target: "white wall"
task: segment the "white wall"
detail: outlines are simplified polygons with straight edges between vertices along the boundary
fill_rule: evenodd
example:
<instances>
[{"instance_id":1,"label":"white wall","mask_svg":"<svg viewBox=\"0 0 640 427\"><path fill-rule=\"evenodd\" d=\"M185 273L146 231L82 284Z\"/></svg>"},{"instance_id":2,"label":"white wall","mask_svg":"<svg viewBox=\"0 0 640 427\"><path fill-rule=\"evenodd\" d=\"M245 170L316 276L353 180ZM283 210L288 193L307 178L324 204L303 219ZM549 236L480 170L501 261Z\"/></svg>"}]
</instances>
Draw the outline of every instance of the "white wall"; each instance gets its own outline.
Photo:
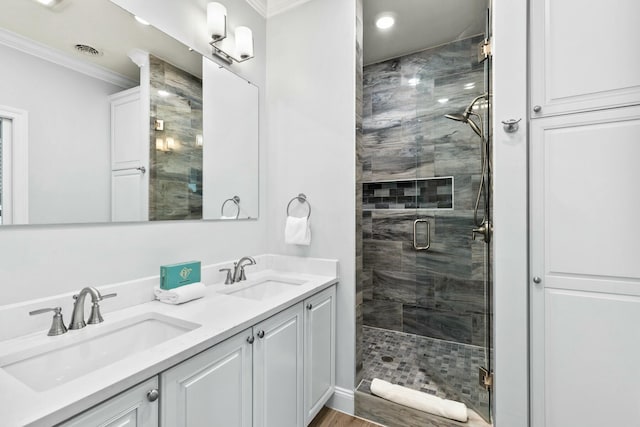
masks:
<instances>
[{"instance_id":1,"label":"white wall","mask_svg":"<svg viewBox=\"0 0 640 427\"><path fill-rule=\"evenodd\" d=\"M528 264L527 177L527 1L493 0L493 24L494 54L493 63L494 145L493 149L494 233L494 336L495 366L494 420L496 427L528 427L528 290L527 268ZM504 132L501 120L521 119L519 132L511 134Z\"/></svg>"},{"instance_id":2,"label":"white wall","mask_svg":"<svg viewBox=\"0 0 640 427\"><path fill-rule=\"evenodd\" d=\"M355 1L335 0L313 0L269 19L267 27L267 98L269 150L268 155L268 189L269 251L274 253L339 259L340 279L337 301L337 386L352 391L354 387L355 327L355 32ZM312 207L312 242L310 247L297 247L284 244L283 234L287 202L299 193L305 193ZM353 412L353 401L340 408ZM296 214L304 215L302 209Z\"/></svg>"},{"instance_id":3,"label":"white wall","mask_svg":"<svg viewBox=\"0 0 640 427\"><path fill-rule=\"evenodd\" d=\"M39 224L109 221L110 215L110 111L108 96L123 89L116 86L0 44L0 55L7 66L0 67L0 104L28 111L29 115L29 222Z\"/></svg>"},{"instance_id":4,"label":"white wall","mask_svg":"<svg viewBox=\"0 0 640 427\"><path fill-rule=\"evenodd\" d=\"M2 286L0 305L73 291L87 285L96 286L159 274L159 266L163 264L195 259L207 264L267 252L265 187L266 189L265 155L261 154L260 178L260 219L256 221L226 222L186 221L153 223L51 226L18 226L0 227L0 282ZM236 10L235 15L239 20L250 22L256 41L256 57L245 64L242 73L260 87L262 102L265 78L265 20L242 0L225 0L230 10ZM168 1L161 7L155 2L139 2L143 16L152 14L165 22L174 22L171 35L186 42L195 21L205 19L204 6L197 8L202 14L188 20L182 15L193 9L183 8L187 0L178 2ZM261 153L265 152L264 104L261 102ZM205 1L198 1L198 5L204 5Z\"/></svg>"}]
</instances>

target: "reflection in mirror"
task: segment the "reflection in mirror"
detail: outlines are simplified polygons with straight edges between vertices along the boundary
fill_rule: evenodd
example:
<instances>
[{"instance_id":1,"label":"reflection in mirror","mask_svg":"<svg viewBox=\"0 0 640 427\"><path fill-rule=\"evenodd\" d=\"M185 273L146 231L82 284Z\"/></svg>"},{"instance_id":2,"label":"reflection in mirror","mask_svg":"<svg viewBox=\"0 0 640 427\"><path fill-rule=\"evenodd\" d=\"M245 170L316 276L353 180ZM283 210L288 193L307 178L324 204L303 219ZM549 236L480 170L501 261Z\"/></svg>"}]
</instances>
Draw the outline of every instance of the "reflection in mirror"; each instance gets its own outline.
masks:
<instances>
[{"instance_id":1,"label":"reflection in mirror","mask_svg":"<svg viewBox=\"0 0 640 427\"><path fill-rule=\"evenodd\" d=\"M210 60L206 59L203 62L203 82L204 112L203 129L206 142L203 153L204 162L208 171L203 180L204 217L208 219L232 219L235 214L238 219L257 218L259 198L258 189L258 176L259 152L256 141L258 141L258 127L254 125L258 123L259 118L258 101L258 88L234 75ZM222 210L227 199L238 197L236 211L227 203Z\"/></svg>"},{"instance_id":2,"label":"reflection in mirror","mask_svg":"<svg viewBox=\"0 0 640 427\"><path fill-rule=\"evenodd\" d=\"M202 80L152 55L149 59L151 87L150 95L151 139L151 167L149 179L149 220L202 219L202 174L203 166L202 155L203 143L202 120Z\"/></svg>"},{"instance_id":3,"label":"reflection in mirror","mask_svg":"<svg viewBox=\"0 0 640 427\"><path fill-rule=\"evenodd\" d=\"M178 219L219 219L222 201L237 194L246 213L238 218L258 218L258 147L257 88L224 69L217 70L238 86L254 88L250 98L227 91L211 94L212 99L202 100L202 57L153 27L140 24L131 15L108 0L64 0L49 8L35 1L3 0L3 12L0 16L0 55L7 66L0 68L0 119L7 118L2 111L21 111L20 121L28 124L28 132L14 136L28 138L29 151L23 165L10 164L11 157L3 156L2 168L3 224L8 223L7 196L13 190L23 216L15 216L13 223L34 224L82 223ZM220 120L242 124L251 140L223 148L231 139L215 130ZM207 147L213 152L225 152L225 159L245 158L241 168L222 161L223 169L215 170L221 161L203 162ZM238 108L241 118L227 117L223 114L207 114L206 109L215 104L217 108L237 104L239 99L251 104ZM164 91L176 94L161 100L161 80L153 80L154 58L174 75L164 79ZM5 173L10 167L25 185L14 188ZM209 137L202 128L203 116L211 119ZM207 200L207 194L213 195L225 191L224 199ZM143 61L140 52L150 52ZM244 113L255 109L255 116ZM158 131L158 122L165 125Z\"/></svg>"}]
</instances>

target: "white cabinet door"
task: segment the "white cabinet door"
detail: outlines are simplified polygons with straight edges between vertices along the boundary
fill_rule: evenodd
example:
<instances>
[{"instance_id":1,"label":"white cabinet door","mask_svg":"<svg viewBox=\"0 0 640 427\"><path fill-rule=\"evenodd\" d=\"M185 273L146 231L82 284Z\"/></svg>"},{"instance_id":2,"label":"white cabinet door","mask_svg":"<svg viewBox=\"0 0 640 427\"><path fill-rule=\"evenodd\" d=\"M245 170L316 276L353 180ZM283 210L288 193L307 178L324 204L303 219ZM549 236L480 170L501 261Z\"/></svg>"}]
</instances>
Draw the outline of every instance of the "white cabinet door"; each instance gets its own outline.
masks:
<instances>
[{"instance_id":1,"label":"white cabinet door","mask_svg":"<svg viewBox=\"0 0 640 427\"><path fill-rule=\"evenodd\" d=\"M161 374L162 394L161 425L166 426L197 427L250 427L252 423L252 346L249 342L252 336L251 330L246 330L168 370Z\"/></svg>"},{"instance_id":2,"label":"white cabinet door","mask_svg":"<svg viewBox=\"0 0 640 427\"><path fill-rule=\"evenodd\" d=\"M639 0L590 1L578 0L532 0L531 5L531 104L541 106L540 112L531 111L533 117L613 107L640 103L640 57L638 53L640 5Z\"/></svg>"},{"instance_id":3,"label":"white cabinet door","mask_svg":"<svg viewBox=\"0 0 640 427\"><path fill-rule=\"evenodd\" d=\"M61 425L61 427L158 427L158 399L151 397L151 401L147 394L152 391L158 389L158 381L157 376L130 389L75 417Z\"/></svg>"},{"instance_id":4,"label":"white cabinet door","mask_svg":"<svg viewBox=\"0 0 640 427\"><path fill-rule=\"evenodd\" d=\"M303 317L302 302L285 310L254 326L254 333L256 337L254 345L254 427L298 427L302 425L304 420L303 413Z\"/></svg>"},{"instance_id":5,"label":"white cabinet door","mask_svg":"<svg viewBox=\"0 0 640 427\"><path fill-rule=\"evenodd\" d=\"M533 427L560 427L573 426L590 427L631 425L638 419L640 399L640 370L637 363L640 355L640 243L636 232L640 210L640 166L640 107L629 107L534 120L531 127L531 353L531 402Z\"/></svg>"},{"instance_id":6,"label":"white cabinet door","mask_svg":"<svg viewBox=\"0 0 640 427\"><path fill-rule=\"evenodd\" d=\"M305 426L310 423L334 392L335 382L335 324L336 290L335 285L313 296L305 301L305 313L304 318L305 326L304 349L304 392Z\"/></svg>"}]
</instances>

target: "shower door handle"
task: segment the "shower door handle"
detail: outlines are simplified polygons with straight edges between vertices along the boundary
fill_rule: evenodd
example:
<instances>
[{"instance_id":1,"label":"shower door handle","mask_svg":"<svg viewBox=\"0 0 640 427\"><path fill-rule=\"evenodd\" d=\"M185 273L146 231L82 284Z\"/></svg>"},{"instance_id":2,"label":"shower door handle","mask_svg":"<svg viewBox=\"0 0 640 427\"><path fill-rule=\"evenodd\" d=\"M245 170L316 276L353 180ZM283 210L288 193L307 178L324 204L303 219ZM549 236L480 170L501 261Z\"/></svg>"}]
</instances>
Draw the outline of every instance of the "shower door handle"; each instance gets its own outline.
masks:
<instances>
[{"instance_id":1,"label":"shower door handle","mask_svg":"<svg viewBox=\"0 0 640 427\"><path fill-rule=\"evenodd\" d=\"M413 245L414 249L419 251L422 250L428 250L430 246L430 222L426 219L415 219L413 226ZM426 232L427 240L425 246L419 246L417 240L417 223L425 223L427 226L427 234Z\"/></svg>"}]
</instances>

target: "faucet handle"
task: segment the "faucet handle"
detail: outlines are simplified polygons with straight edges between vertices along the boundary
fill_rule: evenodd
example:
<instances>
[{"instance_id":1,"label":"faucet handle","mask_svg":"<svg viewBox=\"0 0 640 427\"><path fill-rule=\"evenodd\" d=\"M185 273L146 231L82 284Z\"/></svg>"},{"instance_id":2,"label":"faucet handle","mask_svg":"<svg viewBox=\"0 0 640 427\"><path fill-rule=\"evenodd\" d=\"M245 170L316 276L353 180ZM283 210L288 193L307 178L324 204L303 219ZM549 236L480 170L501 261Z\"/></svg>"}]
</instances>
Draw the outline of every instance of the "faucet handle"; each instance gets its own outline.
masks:
<instances>
[{"instance_id":1,"label":"faucet handle","mask_svg":"<svg viewBox=\"0 0 640 427\"><path fill-rule=\"evenodd\" d=\"M100 323L104 321L100 311L99 301L93 301L90 316L87 322L89 324L96 324ZM117 293L110 293L112 294L101 295L101 299L111 298L117 296Z\"/></svg>"},{"instance_id":2,"label":"faucet handle","mask_svg":"<svg viewBox=\"0 0 640 427\"><path fill-rule=\"evenodd\" d=\"M227 272L226 277L224 284L226 285L234 283L233 282L231 272L231 268L223 268L218 270L221 272L225 271Z\"/></svg>"},{"instance_id":3,"label":"faucet handle","mask_svg":"<svg viewBox=\"0 0 640 427\"><path fill-rule=\"evenodd\" d=\"M54 311L54 314L51 326L47 336L55 336L63 334L67 332L67 328L65 327L62 315L62 307L56 307L54 308L46 308L34 310L29 312L29 315L36 315Z\"/></svg>"}]
</instances>

